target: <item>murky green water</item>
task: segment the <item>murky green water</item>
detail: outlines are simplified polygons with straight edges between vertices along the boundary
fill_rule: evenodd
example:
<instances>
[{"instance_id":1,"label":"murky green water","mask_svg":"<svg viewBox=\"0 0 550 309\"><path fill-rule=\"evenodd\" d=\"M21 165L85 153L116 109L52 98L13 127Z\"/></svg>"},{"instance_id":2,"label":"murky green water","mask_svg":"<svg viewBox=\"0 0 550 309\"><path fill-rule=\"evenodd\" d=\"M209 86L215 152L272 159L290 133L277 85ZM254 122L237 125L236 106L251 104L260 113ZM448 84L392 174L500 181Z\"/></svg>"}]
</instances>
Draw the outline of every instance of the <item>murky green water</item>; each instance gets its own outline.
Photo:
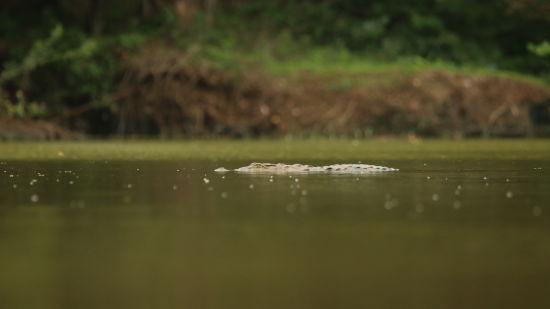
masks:
<instances>
[{"instance_id":1,"label":"murky green water","mask_svg":"<svg viewBox=\"0 0 550 309\"><path fill-rule=\"evenodd\" d=\"M310 160L292 153L299 145L272 142L272 149L290 147L287 154L272 156L278 161L307 163L311 164L354 163L363 156L370 159L362 162L401 168L399 172L376 175L272 175L217 174L211 171L218 167L234 168L248 164L254 156L254 144L245 150L233 149L229 158L206 153L202 160L196 156L155 160L146 156L124 160L112 154L98 160L69 158L67 145L46 146L63 153L63 157L52 160L38 160L31 155L40 150L36 145L4 144L4 154L20 151L22 161L6 155L0 161L0 308L548 308L550 303L550 153L540 141L535 143L536 156L527 148L508 143L491 145L494 154L506 154L503 158L480 150L480 156L456 146L447 152L438 146L410 146L402 142L399 148L415 147L414 154L387 155L376 146L377 152L342 150L347 155L315 152ZM264 142L257 156L264 161L270 158ZM25 158L25 146L31 158Z\"/></svg>"}]
</instances>

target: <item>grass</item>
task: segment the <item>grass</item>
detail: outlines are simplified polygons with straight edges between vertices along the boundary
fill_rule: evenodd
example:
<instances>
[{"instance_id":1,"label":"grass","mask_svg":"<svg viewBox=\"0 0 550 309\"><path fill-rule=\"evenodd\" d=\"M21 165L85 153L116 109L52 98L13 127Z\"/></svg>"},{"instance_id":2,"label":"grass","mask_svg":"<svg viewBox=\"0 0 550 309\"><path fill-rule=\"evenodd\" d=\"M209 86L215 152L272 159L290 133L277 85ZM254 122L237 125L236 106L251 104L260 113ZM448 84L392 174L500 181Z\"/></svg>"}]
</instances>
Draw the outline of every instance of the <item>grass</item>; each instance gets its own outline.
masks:
<instances>
[{"instance_id":1,"label":"grass","mask_svg":"<svg viewBox=\"0 0 550 309\"><path fill-rule=\"evenodd\" d=\"M546 160L550 157L550 143L545 140L468 140L462 141L440 140L430 140L411 142L403 140L383 140L317 139L311 140L289 139L279 140L205 140L183 141L95 141L73 142L16 142L0 143L0 161L23 160L182 160L190 159L207 160L284 161L288 163L310 160L328 160L336 162L366 160L478 159L513 160L517 159Z\"/></svg>"},{"instance_id":2,"label":"grass","mask_svg":"<svg viewBox=\"0 0 550 309\"><path fill-rule=\"evenodd\" d=\"M390 73L409 74L425 70L433 70L458 73L488 75L506 77L543 85L548 84L549 80L515 72L503 70L487 65L461 65L441 60L430 60L417 56L404 56L394 60L383 60L378 55L354 53L344 49L325 47L305 47L301 46L295 47L296 43L289 43L290 47L282 52L280 47L261 46L254 49L240 50L233 45L221 47L209 47L207 53L214 66L225 69L230 68L235 69L235 66L245 68L259 68L269 75L284 77L302 76L306 74L321 75L339 75L379 74L376 78L383 78L381 73L387 73L389 82L395 74Z\"/></svg>"}]
</instances>

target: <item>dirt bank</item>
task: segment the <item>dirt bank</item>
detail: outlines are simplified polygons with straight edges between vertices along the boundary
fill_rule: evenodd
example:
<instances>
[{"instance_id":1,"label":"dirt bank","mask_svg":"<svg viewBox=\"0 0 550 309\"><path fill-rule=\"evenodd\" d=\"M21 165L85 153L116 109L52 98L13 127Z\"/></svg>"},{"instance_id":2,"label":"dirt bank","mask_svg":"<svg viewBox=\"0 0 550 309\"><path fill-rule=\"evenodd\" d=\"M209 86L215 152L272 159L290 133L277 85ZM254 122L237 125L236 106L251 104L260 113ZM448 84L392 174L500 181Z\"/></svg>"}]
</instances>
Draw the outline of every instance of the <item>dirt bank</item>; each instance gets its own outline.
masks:
<instances>
[{"instance_id":1,"label":"dirt bank","mask_svg":"<svg viewBox=\"0 0 550 309\"><path fill-rule=\"evenodd\" d=\"M478 74L435 71L422 71L414 73L384 72L365 74L301 74L290 77L273 76L252 68L239 71L218 68L206 62L195 60L183 51L157 44L130 58L122 69L118 91L112 94L113 108L101 111L101 119L111 119L108 124L94 123L106 136L157 135L165 137L194 136L248 136L296 134L339 134L366 137L374 135L391 135L412 134L422 136L528 136L541 131L536 128L550 126L550 104L546 103L550 98L550 87L533 82L511 77ZM51 123L0 119L0 139L43 139L74 138L74 134ZM74 114L94 126L92 116L98 118L98 111L82 109L85 113Z\"/></svg>"},{"instance_id":2,"label":"dirt bank","mask_svg":"<svg viewBox=\"0 0 550 309\"><path fill-rule=\"evenodd\" d=\"M363 76L369 83L363 86L359 84L348 89L336 90L324 87L324 83L315 82L311 85L307 85L296 98L297 106L302 106L303 112L295 118L299 127L313 127L321 125L320 130L330 129L339 132L353 132L357 130L371 129L375 134L387 134L412 133L425 136L477 136L481 135L498 136L525 136L531 134L532 124L530 113L534 105L550 98L550 88L537 84L508 77L435 71L423 71L412 74L386 73L382 75ZM386 80L383 84L376 80ZM323 118L322 122L315 121Z\"/></svg>"},{"instance_id":3,"label":"dirt bank","mask_svg":"<svg viewBox=\"0 0 550 309\"><path fill-rule=\"evenodd\" d=\"M53 123L45 121L22 120L10 119L0 117L0 141L27 140L49 140L72 139L82 138L82 135L63 128Z\"/></svg>"},{"instance_id":4,"label":"dirt bank","mask_svg":"<svg viewBox=\"0 0 550 309\"><path fill-rule=\"evenodd\" d=\"M128 62L120 90L122 118L141 123L153 123L161 135L171 136L185 134L207 134L239 136L248 135L303 133L372 135L383 134L414 134L425 136L528 136L532 130L532 106L550 98L550 87L510 77L435 71L424 71L413 73L391 72L368 74L315 75L306 73L292 77L275 77L252 70L246 73L233 73L216 70L204 63L194 62L181 52L167 48L153 48Z\"/></svg>"}]
</instances>

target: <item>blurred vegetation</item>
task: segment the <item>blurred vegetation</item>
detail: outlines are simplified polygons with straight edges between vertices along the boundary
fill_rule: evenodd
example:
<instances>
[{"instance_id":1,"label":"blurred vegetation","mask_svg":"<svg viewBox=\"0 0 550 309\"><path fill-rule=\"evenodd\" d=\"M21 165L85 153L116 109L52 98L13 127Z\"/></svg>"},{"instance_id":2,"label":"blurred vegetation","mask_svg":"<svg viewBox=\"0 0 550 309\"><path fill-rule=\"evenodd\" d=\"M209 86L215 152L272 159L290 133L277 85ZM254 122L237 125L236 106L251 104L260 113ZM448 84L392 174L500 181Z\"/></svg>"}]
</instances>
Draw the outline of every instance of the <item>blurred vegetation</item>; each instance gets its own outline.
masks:
<instances>
[{"instance_id":1,"label":"blurred vegetation","mask_svg":"<svg viewBox=\"0 0 550 309\"><path fill-rule=\"evenodd\" d=\"M115 133L120 105L117 95L127 61L151 44L166 45L180 49L190 56L190 61L205 62L212 68L238 73L248 66L260 67L271 73L292 73L300 71L323 72L368 72L390 69L414 70L418 68L432 67L453 70L472 68L496 72L505 71L550 81L550 4L544 0L416 0L412 1L338 0L123 0L117 1L95 0L3 0L0 6L0 114L12 118L52 120L64 126L90 133Z\"/></svg>"}]
</instances>

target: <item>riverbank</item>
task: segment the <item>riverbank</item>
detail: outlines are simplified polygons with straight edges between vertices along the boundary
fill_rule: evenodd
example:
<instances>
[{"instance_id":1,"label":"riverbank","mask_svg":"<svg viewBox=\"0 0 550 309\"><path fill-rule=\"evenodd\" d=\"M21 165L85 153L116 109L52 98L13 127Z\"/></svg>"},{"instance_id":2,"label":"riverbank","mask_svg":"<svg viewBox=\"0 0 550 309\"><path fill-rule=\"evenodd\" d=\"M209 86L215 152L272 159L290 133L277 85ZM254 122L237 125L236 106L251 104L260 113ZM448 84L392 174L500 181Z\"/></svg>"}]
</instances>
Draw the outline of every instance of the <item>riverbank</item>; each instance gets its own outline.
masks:
<instances>
[{"instance_id":1,"label":"riverbank","mask_svg":"<svg viewBox=\"0 0 550 309\"><path fill-rule=\"evenodd\" d=\"M38 161L76 161L80 160L103 161L209 160L218 161L241 160L245 165L255 161L294 163L310 163L314 161L329 161L333 163L383 163L388 160L425 160L429 159L446 160L469 159L535 160L547 160L550 156L550 144L545 140L524 139L520 140L464 140L460 141L444 140L417 140L411 141L391 139L360 140L354 139L288 139L235 140L194 140L181 142L171 141L119 141L35 142L12 142L0 144L0 162L33 160Z\"/></svg>"},{"instance_id":2,"label":"riverbank","mask_svg":"<svg viewBox=\"0 0 550 309\"><path fill-rule=\"evenodd\" d=\"M305 69L290 72L270 71L265 66L258 69L242 69L238 72L188 60L183 52L173 49L161 49L155 48L133 58L125 67L123 81L112 96L118 107L114 110L95 108L80 108L67 119L48 121L17 120L0 117L0 140L36 140L73 139L77 136L105 137L158 136L165 138L202 137L219 136L236 138L295 135L304 137L319 136L343 136L359 138L369 138L379 136L408 136L453 138L472 137L515 137L548 136L550 124L550 87L538 81L509 75L425 68L411 70L394 68L381 70L316 72ZM101 122L100 130L79 129L73 125L77 119L87 122Z\"/></svg>"}]
</instances>

